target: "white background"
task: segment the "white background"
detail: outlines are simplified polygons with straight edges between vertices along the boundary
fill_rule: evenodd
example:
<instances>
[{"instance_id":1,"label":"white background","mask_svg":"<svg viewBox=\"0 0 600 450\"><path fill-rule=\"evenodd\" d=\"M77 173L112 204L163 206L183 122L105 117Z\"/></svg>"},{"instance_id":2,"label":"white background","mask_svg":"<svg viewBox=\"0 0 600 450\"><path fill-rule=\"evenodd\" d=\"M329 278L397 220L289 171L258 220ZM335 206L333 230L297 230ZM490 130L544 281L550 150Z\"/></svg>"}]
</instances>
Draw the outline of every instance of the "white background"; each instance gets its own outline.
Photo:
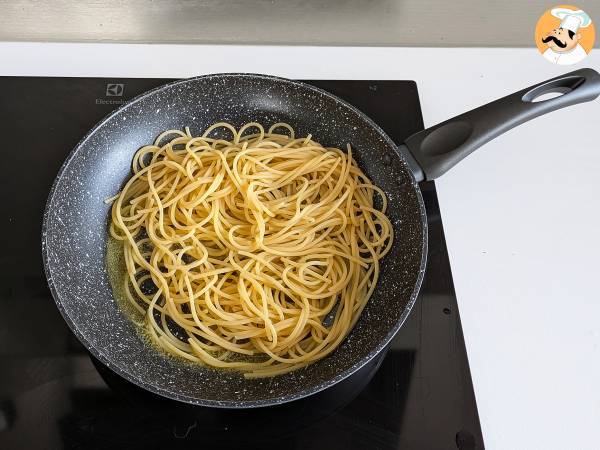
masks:
<instances>
[{"instance_id":1,"label":"white background","mask_svg":"<svg viewBox=\"0 0 600 450\"><path fill-rule=\"evenodd\" d=\"M600 449L600 100L562 110L523 125L496 139L437 181L437 185L454 278L485 442L488 449ZM268 73L294 78L329 79L410 79L417 80L426 126L536 82L572 70L547 63L534 49L478 49L271 47L93 44L56 44L0 43L0 75L131 77L185 77L207 73L236 71ZM600 69L600 52L596 50L579 66Z\"/></svg>"}]
</instances>

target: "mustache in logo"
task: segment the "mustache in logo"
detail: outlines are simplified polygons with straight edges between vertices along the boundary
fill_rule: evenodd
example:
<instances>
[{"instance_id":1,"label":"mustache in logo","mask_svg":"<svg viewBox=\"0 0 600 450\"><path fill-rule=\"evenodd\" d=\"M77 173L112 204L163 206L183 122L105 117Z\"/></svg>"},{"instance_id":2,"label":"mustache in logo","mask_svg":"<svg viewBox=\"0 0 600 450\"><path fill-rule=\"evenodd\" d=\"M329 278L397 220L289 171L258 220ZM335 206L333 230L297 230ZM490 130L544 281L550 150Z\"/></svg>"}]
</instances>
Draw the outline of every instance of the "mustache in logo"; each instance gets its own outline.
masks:
<instances>
[{"instance_id":1,"label":"mustache in logo","mask_svg":"<svg viewBox=\"0 0 600 450\"><path fill-rule=\"evenodd\" d=\"M553 41L557 46L561 48L565 48L567 44L561 41L557 38L554 36L548 36L544 38L542 38L542 42L545 43L549 43L547 42Z\"/></svg>"}]
</instances>

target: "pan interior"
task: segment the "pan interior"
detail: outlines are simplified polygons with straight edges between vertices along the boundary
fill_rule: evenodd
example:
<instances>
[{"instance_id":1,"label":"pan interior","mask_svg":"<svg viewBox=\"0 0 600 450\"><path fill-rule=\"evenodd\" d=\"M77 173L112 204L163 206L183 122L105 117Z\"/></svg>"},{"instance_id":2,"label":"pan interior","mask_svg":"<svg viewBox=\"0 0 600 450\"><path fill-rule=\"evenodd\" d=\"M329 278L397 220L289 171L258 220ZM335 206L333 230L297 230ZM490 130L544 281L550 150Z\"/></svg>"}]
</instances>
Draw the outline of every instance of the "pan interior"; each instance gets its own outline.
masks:
<instances>
[{"instance_id":1,"label":"pan interior","mask_svg":"<svg viewBox=\"0 0 600 450\"><path fill-rule=\"evenodd\" d=\"M316 392L341 380L361 367L385 345L402 323L414 301L424 262L425 234L423 205L419 190L391 140L363 114L333 96L301 83L271 77L248 75L213 75L178 82L158 89L135 99L97 125L78 145L63 166L50 195L44 221L43 245L48 281L61 312L73 330L95 356L125 378L156 393L185 402L221 407L243 407L276 404ZM114 195L130 176L131 159L137 149L153 141L165 129L190 127L192 134L198 134L216 121L227 121L236 126L255 120L267 126L282 121L291 124L300 136L310 134L323 145L344 148L350 143L361 168L388 196L390 206L387 213L394 227L395 239L391 252L385 257L378 285L355 328L338 349L329 356L301 370L273 378L246 380L237 372L210 369L167 356L148 346L114 299L105 266L109 207L103 200Z\"/></svg>"}]
</instances>

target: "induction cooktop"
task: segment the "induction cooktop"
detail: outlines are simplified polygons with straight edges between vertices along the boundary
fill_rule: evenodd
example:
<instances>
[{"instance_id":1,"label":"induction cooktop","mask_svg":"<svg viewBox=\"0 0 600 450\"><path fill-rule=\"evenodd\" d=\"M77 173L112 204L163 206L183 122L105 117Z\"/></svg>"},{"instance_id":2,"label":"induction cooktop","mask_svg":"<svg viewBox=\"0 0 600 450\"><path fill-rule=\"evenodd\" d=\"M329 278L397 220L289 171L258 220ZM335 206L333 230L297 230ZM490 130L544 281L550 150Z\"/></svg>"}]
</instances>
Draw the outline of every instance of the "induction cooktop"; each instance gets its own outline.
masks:
<instances>
[{"instance_id":1,"label":"induction cooktop","mask_svg":"<svg viewBox=\"0 0 600 450\"><path fill-rule=\"evenodd\" d=\"M72 334L57 309L46 282L42 264L40 231L45 203L51 184L66 156L85 133L104 116L139 93L172 80L159 79L123 79L0 77L0 134L4 137L3 175L0 179L0 201L5 209L0 219L0 342L0 450L25 449L227 449L391 449L483 449L484 447L434 182L421 183L429 224L428 264L421 292L409 317L385 353L337 387L280 408L239 411L213 410L185 405L150 394L124 380L94 359ZM397 144L423 128L417 85L412 81L308 81L341 97L371 116Z\"/></svg>"}]
</instances>

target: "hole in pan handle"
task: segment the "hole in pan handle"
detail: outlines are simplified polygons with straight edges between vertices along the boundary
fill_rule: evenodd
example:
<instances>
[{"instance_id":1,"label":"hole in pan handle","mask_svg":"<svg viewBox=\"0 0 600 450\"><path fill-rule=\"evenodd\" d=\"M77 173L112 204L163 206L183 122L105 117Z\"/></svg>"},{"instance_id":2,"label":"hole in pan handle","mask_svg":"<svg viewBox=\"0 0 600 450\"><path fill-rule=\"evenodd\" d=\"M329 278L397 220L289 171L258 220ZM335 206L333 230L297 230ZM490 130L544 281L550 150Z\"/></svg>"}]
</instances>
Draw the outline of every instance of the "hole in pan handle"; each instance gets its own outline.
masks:
<instances>
[{"instance_id":1,"label":"hole in pan handle","mask_svg":"<svg viewBox=\"0 0 600 450\"><path fill-rule=\"evenodd\" d=\"M593 69L583 68L537 84L467 112L410 136L400 148L418 181L435 179L442 175L475 150L496 137L514 127L539 116L568 106L593 100L600 96L600 74ZM563 95L548 99L550 93L558 93Z\"/></svg>"}]
</instances>

